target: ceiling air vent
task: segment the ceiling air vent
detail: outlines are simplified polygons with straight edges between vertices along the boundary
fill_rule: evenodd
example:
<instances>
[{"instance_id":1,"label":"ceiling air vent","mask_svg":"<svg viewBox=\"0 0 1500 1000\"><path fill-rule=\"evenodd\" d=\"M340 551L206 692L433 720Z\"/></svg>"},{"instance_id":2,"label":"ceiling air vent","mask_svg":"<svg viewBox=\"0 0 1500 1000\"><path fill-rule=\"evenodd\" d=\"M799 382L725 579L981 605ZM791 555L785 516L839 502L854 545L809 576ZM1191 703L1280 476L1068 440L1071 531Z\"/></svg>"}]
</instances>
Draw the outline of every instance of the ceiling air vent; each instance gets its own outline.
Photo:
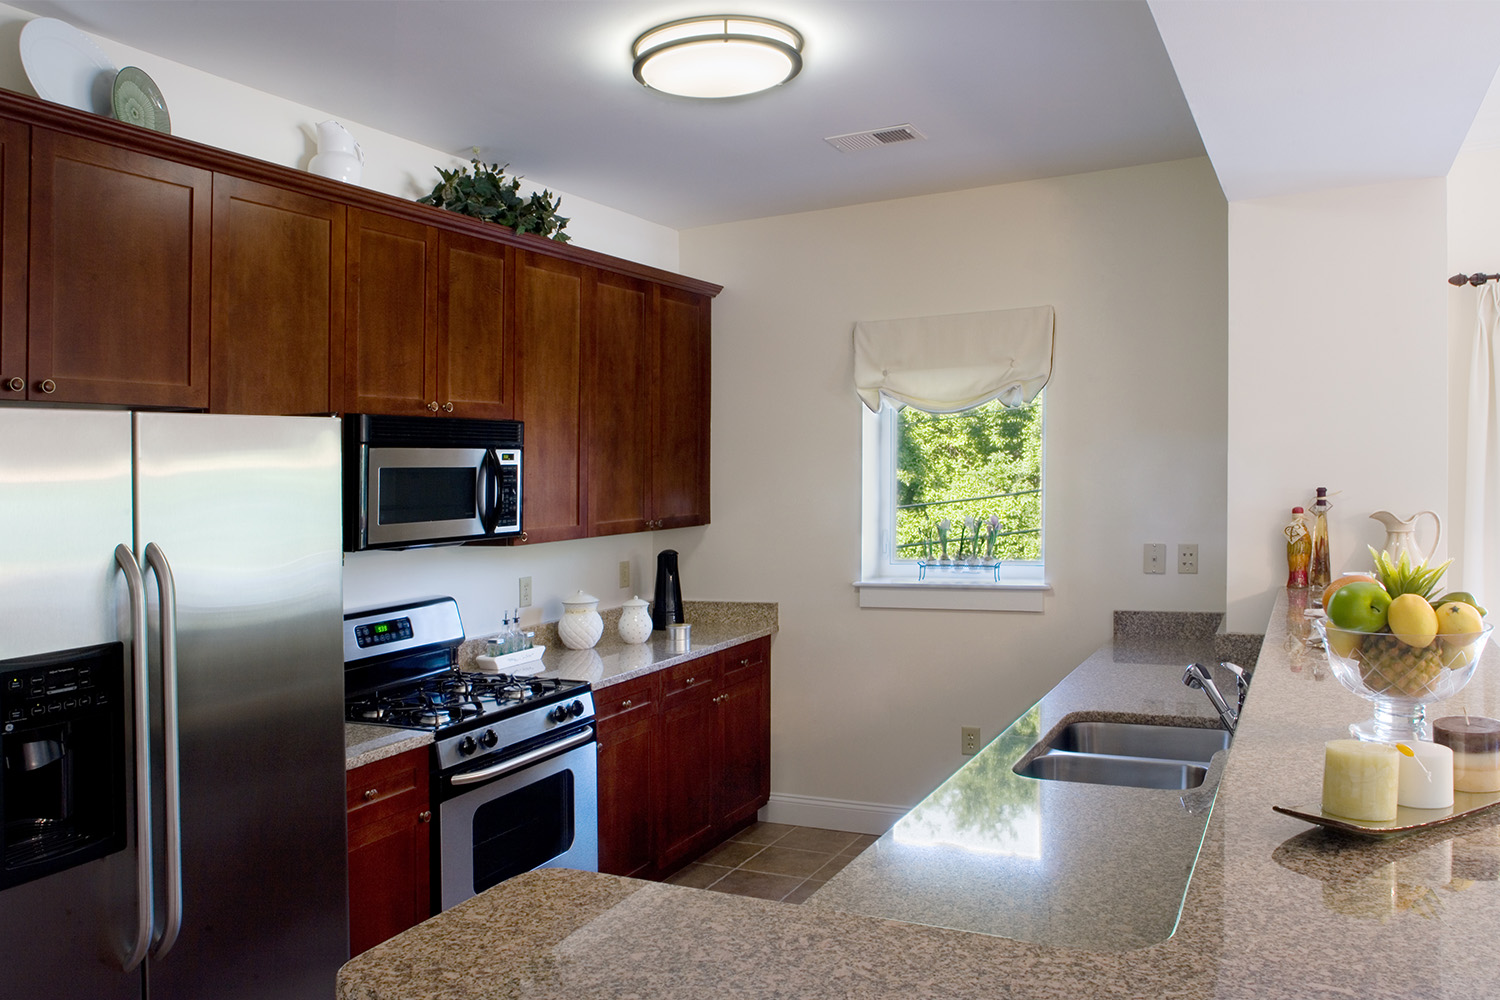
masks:
<instances>
[{"instance_id":1,"label":"ceiling air vent","mask_svg":"<svg viewBox=\"0 0 1500 1000\"><path fill-rule=\"evenodd\" d=\"M902 124L883 128L829 137L825 137L825 141L842 151L848 152L923 139L927 138L910 124Z\"/></svg>"}]
</instances>

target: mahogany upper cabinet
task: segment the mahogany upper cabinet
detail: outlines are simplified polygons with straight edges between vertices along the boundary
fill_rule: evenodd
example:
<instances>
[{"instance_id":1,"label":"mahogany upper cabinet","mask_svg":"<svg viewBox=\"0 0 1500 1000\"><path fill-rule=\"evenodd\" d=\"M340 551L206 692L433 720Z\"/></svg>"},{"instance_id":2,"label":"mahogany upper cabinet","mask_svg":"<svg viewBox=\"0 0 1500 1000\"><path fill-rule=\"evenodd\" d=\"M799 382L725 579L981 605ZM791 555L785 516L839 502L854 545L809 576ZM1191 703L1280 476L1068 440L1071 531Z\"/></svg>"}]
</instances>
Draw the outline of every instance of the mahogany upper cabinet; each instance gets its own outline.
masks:
<instances>
[{"instance_id":1,"label":"mahogany upper cabinet","mask_svg":"<svg viewBox=\"0 0 1500 1000\"><path fill-rule=\"evenodd\" d=\"M27 396L26 329L29 129L26 125L0 118L0 400L22 400Z\"/></svg>"},{"instance_id":2,"label":"mahogany upper cabinet","mask_svg":"<svg viewBox=\"0 0 1500 1000\"><path fill-rule=\"evenodd\" d=\"M710 296L659 285L656 294L655 396L651 467L651 516L657 529L709 524L710 344Z\"/></svg>"},{"instance_id":3,"label":"mahogany upper cabinet","mask_svg":"<svg viewBox=\"0 0 1500 1000\"><path fill-rule=\"evenodd\" d=\"M338 412L342 409L345 285L345 207L337 203L218 173L214 179L212 314L210 408L213 412L263 414L309 414Z\"/></svg>"},{"instance_id":4,"label":"mahogany upper cabinet","mask_svg":"<svg viewBox=\"0 0 1500 1000\"><path fill-rule=\"evenodd\" d=\"M515 293L515 328L517 355L517 417L524 423L523 524L526 540L534 542L579 538L586 534L586 448L582 433L583 369L586 353L586 333L590 328L588 285L592 277L583 265L523 250L516 254Z\"/></svg>"},{"instance_id":5,"label":"mahogany upper cabinet","mask_svg":"<svg viewBox=\"0 0 1500 1000\"><path fill-rule=\"evenodd\" d=\"M513 348L509 334L507 284L509 249L500 244L372 212L350 208L348 243L347 335L345 340L346 410L359 413L416 414L502 419L513 416Z\"/></svg>"},{"instance_id":6,"label":"mahogany upper cabinet","mask_svg":"<svg viewBox=\"0 0 1500 1000\"><path fill-rule=\"evenodd\" d=\"M35 126L31 134L29 291L27 361L29 398L74 402L206 409L209 402L209 348L211 173L207 170Z\"/></svg>"},{"instance_id":7,"label":"mahogany upper cabinet","mask_svg":"<svg viewBox=\"0 0 1500 1000\"><path fill-rule=\"evenodd\" d=\"M650 516L651 460L650 450L654 353L652 287L643 281L591 269L594 316L592 344L585 364L585 429L589 534L604 535L647 530Z\"/></svg>"}]
</instances>

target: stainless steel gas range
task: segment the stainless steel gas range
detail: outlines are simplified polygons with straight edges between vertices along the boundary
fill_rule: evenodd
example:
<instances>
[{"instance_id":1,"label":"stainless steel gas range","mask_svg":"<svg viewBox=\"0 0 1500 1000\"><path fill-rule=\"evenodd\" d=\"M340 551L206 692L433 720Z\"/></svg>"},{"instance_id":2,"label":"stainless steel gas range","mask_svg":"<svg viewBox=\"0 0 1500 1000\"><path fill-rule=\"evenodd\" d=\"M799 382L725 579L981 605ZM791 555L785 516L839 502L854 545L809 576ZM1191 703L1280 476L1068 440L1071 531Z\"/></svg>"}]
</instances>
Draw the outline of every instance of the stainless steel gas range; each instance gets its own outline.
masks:
<instances>
[{"instance_id":1,"label":"stainless steel gas range","mask_svg":"<svg viewBox=\"0 0 1500 1000\"><path fill-rule=\"evenodd\" d=\"M434 733L435 741L431 757L433 812L436 819L433 886L435 910L446 909L514 875L544 866L597 870L597 754L592 693L587 682L459 671L456 654L465 636L456 602L450 597L436 597L404 604L348 613L344 619L346 720Z\"/></svg>"}]
</instances>

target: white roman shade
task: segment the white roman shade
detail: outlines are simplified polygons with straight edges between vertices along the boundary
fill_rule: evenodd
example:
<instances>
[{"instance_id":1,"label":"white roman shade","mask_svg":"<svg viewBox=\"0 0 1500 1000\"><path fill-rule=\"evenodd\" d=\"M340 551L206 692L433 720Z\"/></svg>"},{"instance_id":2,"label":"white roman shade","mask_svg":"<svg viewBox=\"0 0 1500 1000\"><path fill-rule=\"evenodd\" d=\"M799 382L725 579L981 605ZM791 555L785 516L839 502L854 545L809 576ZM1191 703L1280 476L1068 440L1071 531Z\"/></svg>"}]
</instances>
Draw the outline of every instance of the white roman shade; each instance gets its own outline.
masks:
<instances>
[{"instance_id":1,"label":"white roman shade","mask_svg":"<svg viewBox=\"0 0 1500 1000\"><path fill-rule=\"evenodd\" d=\"M935 413L953 413L999 398L1005 406L1026 405L1042 390L1050 377L1055 310L1049 306L892 320L856 322L854 333L854 371L857 393L870 410L879 411L882 396L896 403Z\"/></svg>"}]
</instances>

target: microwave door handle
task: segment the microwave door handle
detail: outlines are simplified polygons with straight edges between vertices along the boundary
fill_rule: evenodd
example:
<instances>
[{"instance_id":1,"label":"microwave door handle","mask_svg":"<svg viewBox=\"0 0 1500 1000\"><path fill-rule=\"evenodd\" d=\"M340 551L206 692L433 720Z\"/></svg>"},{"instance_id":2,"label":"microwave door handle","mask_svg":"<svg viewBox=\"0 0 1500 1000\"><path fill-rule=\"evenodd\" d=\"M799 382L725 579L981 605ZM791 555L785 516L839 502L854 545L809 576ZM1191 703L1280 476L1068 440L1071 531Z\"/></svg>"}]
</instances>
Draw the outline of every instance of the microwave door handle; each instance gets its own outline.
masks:
<instances>
[{"instance_id":1,"label":"microwave door handle","mask_svg":"<svg viewBox=\"0 0 1500 1000\"><path fill-rule=\"evenodd\" d=\"M125 972L135 971L145 959L152 939L154 914L152 859L153 855L150 762L150 716L148 700L149 669L147 653L147 616L144 583L140 569L129 546L120 543L115 550L116 562L126 581L130 612L130 659L132 672L134 701L134 738L137 896L138 908L135 940L123 966Z\"/></svg>"},{"instance_id":2,"label":"microwave door handle","mask_svg":"<svg viewBox=\"0 0 1500 1000\"><path fill-rule=\"evenodd\" d=\"M486 449L478 471L476 487L479 515L485 534L493 534L498 524L499 516L499 460L493 449Z\"/></svg>"},{"instance_id":3,"label":"microwave door handle","mask_svg":"<svg viewBox=\"0 0 1500 1000\"><path fill-rule=\"evenodd\" d=\"M152 948L151 955L157 959L165 957L173 947L182 927L182 885L181 796L177 637L175 583L169 562L159 546L152 542L144 548L147 567L155 573L160 603L160 621L163 681L162 685L165 795L166 920L161 937Z\"/></svg>"}]
</instances>

